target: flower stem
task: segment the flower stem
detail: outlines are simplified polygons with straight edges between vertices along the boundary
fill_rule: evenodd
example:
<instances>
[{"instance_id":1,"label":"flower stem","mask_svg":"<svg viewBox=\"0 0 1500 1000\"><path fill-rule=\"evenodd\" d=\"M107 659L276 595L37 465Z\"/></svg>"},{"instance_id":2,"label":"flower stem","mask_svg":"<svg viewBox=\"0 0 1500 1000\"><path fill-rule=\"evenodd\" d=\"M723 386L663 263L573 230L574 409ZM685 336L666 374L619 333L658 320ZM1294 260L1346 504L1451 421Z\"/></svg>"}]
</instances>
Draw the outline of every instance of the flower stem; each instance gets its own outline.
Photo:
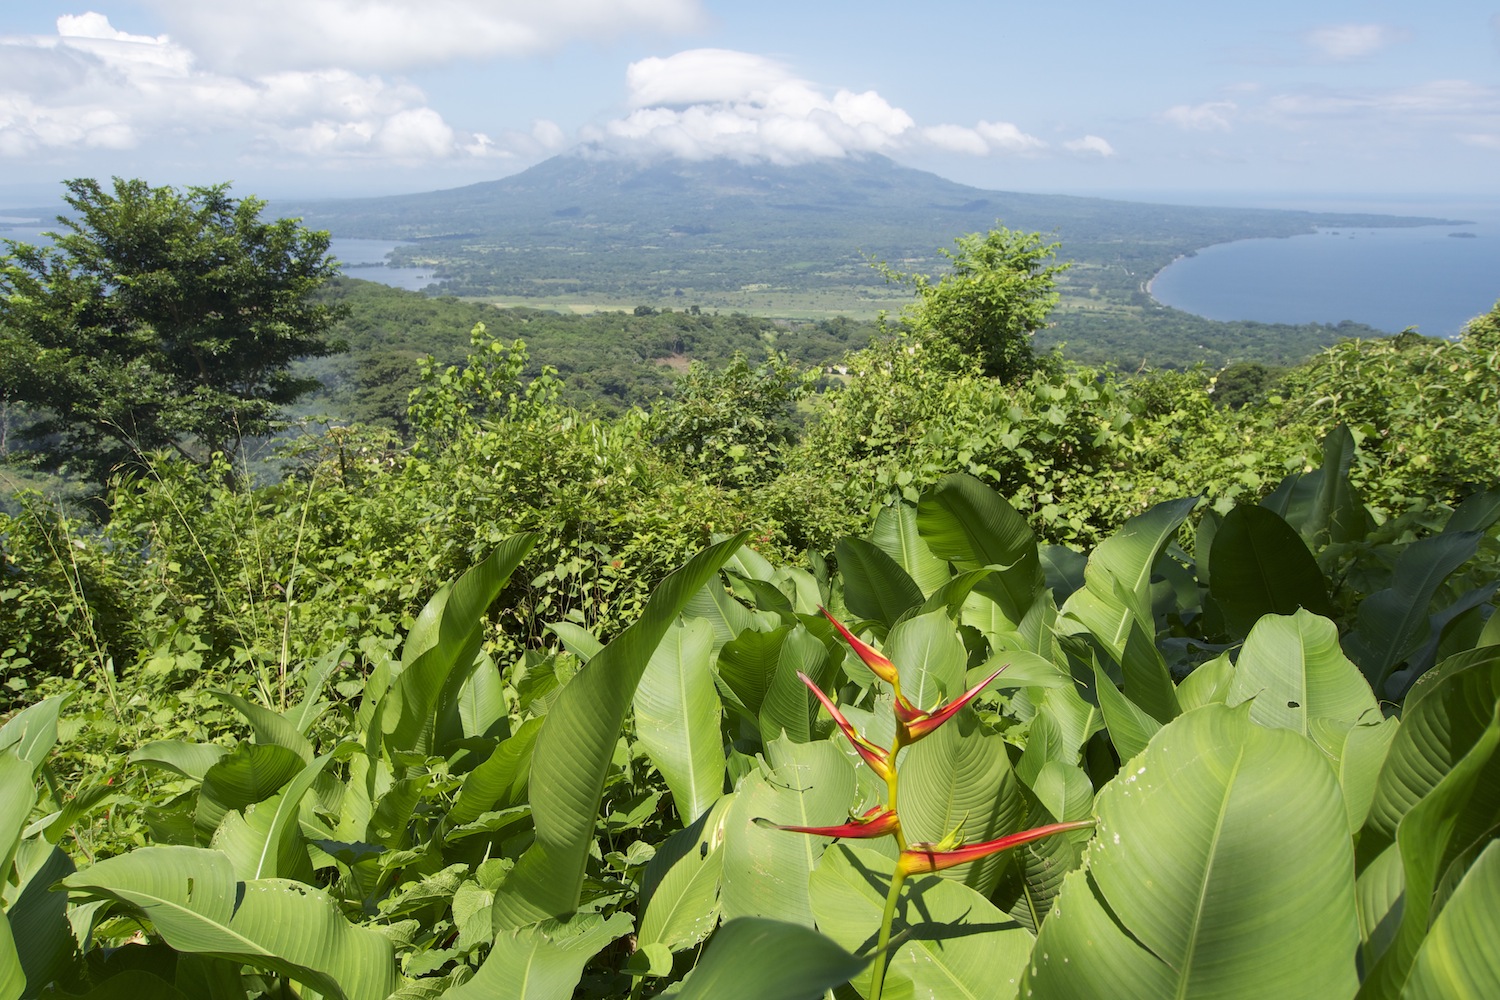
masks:
<instances>
[{"instance_id":1,"label":"flower stem","mask_svg":"<svg viewBox=\"0 0 1500 1000\"><path fill-rule=\"evenodd\" d=\"M882 992L888 956L887 952L897 905L906 874L898 865L893 875L882 918L882 923L871 975L869 1000L880 1000Z\"/></svg>"}]
</instances>

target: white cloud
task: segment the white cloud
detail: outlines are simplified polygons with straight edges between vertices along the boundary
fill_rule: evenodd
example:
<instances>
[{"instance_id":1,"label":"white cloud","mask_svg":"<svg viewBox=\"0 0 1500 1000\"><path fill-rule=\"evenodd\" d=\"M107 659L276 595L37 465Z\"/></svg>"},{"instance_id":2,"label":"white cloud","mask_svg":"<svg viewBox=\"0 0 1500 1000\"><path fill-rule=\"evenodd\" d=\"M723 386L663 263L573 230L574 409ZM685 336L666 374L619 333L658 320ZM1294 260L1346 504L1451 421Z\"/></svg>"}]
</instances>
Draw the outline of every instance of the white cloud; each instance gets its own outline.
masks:
<instances>
[{"instance_id":1,"label":"white cloud","mask_svg":"<svg viewBox=\"0 0 1500 1000\"><path fill-rule=\"evenodd\" d=\"M457 132L430 108L419 89L340 69L278 72L256 76L229 76L200 68L193 53L166 36L137 35L115 29L103 14L59 17L57 35L0 38L0 156L23 157L94 148L125 149L183 141L194 144L226 140L265 156L285 152L313 157L384 158L411 161L497 155L486 138Z\"/></svg>"},{"instance_id":2,"label":"white cloud","mask_svg":"<svg viewBox=\"0 0 1500 1000\"><path fill-rule=\"evenodd\" d=\"M1095 135L1086 135L1077 139L1068 141L1063 143L1064 148L1072 152L1080 154L1108 158L1117 155L1115 150L1107 140Z\"/></svg>"},{"instance_id":3,"label":"white cloud","mask_svg":"<svg viewBox=\"0 0 1500 1000\"><path fill-rule=\"evenodd\" d=\"M528 55L554 50L575 39L608 37L632 31L679 33L693 29L704 21L700 0L423 0L264 0L228 2L217 0L146 0L163 16L173 33L218 68L242 72L339 67L379 71L438 65L457 59Z\"/></svg>"},{"instance_id":4,"label":"white cloud","mask_svg":"<svg viewBox=\"0 0 1500 1000\"><path fill-rule=\"evenodd\" d=\"M924 147L978 156L1040 152L1048 145L1011 123L982 121L973 127L947 124L919 127L910 115L875 92L827 91L799 77L782 63L760 55L723 49L695 49L632 63L626 73L628 116L585 131L582 137L608 150L639 155L663 154L700 160L722 156L740 159L762 159L784 164L861 153L892 153Z\"/></svg>"},{"instance_id":5,"label":"white cloud","mask_svg":"<svg viewBox=\"0 0 1500 1000\"><path fill-rule=\"evenodd\" d=\"M1339 24L1320 27L1308 33L1305 37L1306 42L1324 58L1341 61L1363 58L1406 38L1406 32L1392 26L1380 24Z\"/></svg>"},{"instance_id":6,"label":"white cloud","mask_svg":"<svg viewBox=\"0 0 1500 1000\"><path fill-rule=\"evenodd\" d=\"M1229 131L1231 127L1230 117L1239 109L1234 102L1220 101L1193 105L1176 105L1161 114L1162 119L1185 130L1196 131Z\"/></svg>"}]
</instances>

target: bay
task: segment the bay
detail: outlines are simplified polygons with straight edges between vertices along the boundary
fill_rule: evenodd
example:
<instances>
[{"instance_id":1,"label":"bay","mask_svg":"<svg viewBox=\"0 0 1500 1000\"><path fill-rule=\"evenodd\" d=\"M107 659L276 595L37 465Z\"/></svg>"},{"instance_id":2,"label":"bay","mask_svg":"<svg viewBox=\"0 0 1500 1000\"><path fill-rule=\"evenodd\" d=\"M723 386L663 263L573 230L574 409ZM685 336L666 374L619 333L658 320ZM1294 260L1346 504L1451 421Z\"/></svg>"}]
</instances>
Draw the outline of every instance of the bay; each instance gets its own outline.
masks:
<instances>
[{"instance_id":1,"label":"bay","mask_svg":"<svg viewBox=\"0 0 1500 1000\"><path fill-rule=\"evenodd\" d=\"M1472 220L1472 224L1380 229L1330 229L1291 238L1246 240L1212 246L1175 261L1154 278L1147 289L1160 303L1211 319L1290 323L1334 323L1350 320L1394 333L1412 326L1430 336L1454 336L1469 319L1489 311L1500 297L1500 206L1460 206L1441 211L1424 205L1422 215ZM1382 209L1398 215L1405 206Z\"/></svg>"},{"instance_id":2,"label":"bay","mask_svg":"<svg viewBox=\"0 0 1500 1000\"><path fill-rule=\"evenodd\" d=\"M421 291L441 281L433 275L431 268L396 267L387 263L388 256L395 248L409 244L397 241L335 237L330 240L329 252L338 260L343 276L377 282L406 290ZM43 232L57 229L56 223L45 223L36 219L0 215L0 238L34 244L47 242Z\"/></svg>"}]
</instances>

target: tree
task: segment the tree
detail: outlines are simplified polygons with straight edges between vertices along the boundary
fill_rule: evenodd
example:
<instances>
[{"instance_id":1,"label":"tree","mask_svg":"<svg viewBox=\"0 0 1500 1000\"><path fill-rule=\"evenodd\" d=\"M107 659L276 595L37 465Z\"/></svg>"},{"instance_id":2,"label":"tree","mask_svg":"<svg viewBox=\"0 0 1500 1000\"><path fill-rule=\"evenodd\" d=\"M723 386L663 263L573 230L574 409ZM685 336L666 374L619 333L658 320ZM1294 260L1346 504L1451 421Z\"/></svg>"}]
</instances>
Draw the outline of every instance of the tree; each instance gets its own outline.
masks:
<instances>
[{"instance_id":1,"label":"tree","mask_svg":"<svg viewBox=\"0 0 1500 1000\"><path fill-rule=\"evenodd\" d=\"M316 380L293 375L291 361L334 351L325 334L343 311L312 301L313 292L337 271L326 232L308 231L295 220L261 221L262 200L230 198L227 185L180 190L115 178L111 194L92 179L68 180L66 201L78 217L58 216L64 231L48 233L52 245L40 246L5 241L9 252L0 259L0 398L26 408L30 418L19 434L46 466L82 474L97 482L149 450L171 449L202 463L216 452L235 454L243 438L271 433L280 408L317 386Z\"/></svg>"},{"instance_id":2,"label":"tree","mask_svg":"<svg viewBox=\"0 0 1500 1000\"><path fill-rule=\"evenodd\" d=\"M935 282L927 275L899 273L881 262L875 266L890 281L913 286L918 301L902 315L912 332L948 350L977 361L984 374L1009 382L1022 378L1037 367L1030 337L1046 325L1046 318L1060 297L1054 290L1056 276L1071 265L1052 263L1059 243L1046 243L1040 233L1022 233L998 226L987 233L962 235L955 240L957 251L939 250L952 263L951 271Z\"/></svg>"}]
</instances>

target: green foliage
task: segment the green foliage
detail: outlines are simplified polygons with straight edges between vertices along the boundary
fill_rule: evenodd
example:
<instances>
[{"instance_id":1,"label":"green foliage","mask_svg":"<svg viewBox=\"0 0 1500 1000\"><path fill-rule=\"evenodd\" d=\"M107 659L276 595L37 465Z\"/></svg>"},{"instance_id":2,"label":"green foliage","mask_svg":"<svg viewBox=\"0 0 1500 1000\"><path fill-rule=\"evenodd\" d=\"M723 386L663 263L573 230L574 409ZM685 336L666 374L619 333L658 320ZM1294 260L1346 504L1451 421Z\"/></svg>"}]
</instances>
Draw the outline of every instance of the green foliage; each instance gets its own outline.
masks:
<instances>
[{"instance_id":1,"label":"green foliage","mask_svg":"<svg viewBox=\"0 0 1500 1000\"><path fill-rule=\"evenodd\" d=\"M934 283L928 275L902 274L883 264L876 265L888 281L911 285L918 300L902 314L904 323L922 340L929 340L940 356L955 355L960 359L971 359L983 374L1009 383L1024 377L1037 367L1030 337L1043 328L1060 295L1054 290L1056 277L1070 265L1050 264L1060 243L1047 244L1039 233L1019 233L998 225L986 233L974 233L956 238L957 251L940 250L952 268Z\"/></svg>"},{"instance_id":2,"label":"green foliage","mask_svg":"<svg viewBox=\"0 0 1500 1000\"><path fill-rule=\"evenodd\" d=\"M784 357L773 355L760 365L753 367L745 356L737 353L727 366L715 371L695 362L677 385L676 398L654 410L651 422L659 428L657 439L664 449L709 482L723 487L747 487L773 478L785 464L784 453L797 438L796 404L810 392L819 375L812 371L802 371Z\"/></svg>"},{"instance_id":3,"label":"green foliage","mask_svg":"<svg viewBox=\"0 0 1500 1000\"><path fill-rule=\"evenodd\" d=\"M6 242L9 250L0 265L0 396L29 408L34 418L20 433L51 467L63 467L103 484L113 470L147 452L170 447L184 454L234 453L243 439L269 433L281 407L310 391L317 383L290 373L292 360L331 352L326 333L338 313L310 296L334 272L326 233L308 231L290 219L262 223L263 200L230 198L227 185L181 191L116 178L111 194L93 180L70 180L66 200L78 217L58 219L64 228L47 247Z\"/></svg>"}]
</instances>

